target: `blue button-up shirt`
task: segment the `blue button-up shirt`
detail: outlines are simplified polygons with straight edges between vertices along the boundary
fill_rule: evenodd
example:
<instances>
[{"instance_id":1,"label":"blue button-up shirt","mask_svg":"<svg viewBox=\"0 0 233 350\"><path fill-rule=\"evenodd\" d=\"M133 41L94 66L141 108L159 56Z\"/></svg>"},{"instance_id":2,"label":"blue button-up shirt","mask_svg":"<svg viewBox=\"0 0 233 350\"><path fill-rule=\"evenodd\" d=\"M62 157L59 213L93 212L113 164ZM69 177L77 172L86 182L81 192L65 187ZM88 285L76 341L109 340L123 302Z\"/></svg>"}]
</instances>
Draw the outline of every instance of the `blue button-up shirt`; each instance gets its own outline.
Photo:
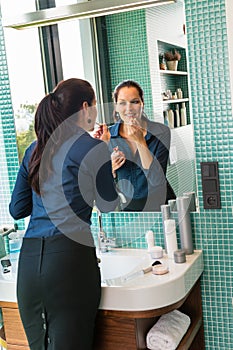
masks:
<instances>
[{"instance_id":1,"label":"blue button-up shirt","mask_svg":"<svg viewBox=\"0 0 233 350\"><path fill-rule=\"evenodd\" d=\"M89 234L91 243L90 229L92 209L94 204L103 212L108 212L114 210L119 203L119 198L116 191L111 169L111 165L110 154L107 145L102 141L93 138L87 133L82 130L80 134L71 138L63 144L55 154L52 161L53 172L43 184L41 191L42 195L39 195L33 191L28 182L28 165L31 154L37 142L33 142L26 151L18 173L9 208L13 218L17 220L30 216L29 224L25 236L28 237L45 237L63 233L69 235L81 233ZM85 238L83 243L88 243Z\"/></svg>"},{"instance_id":2,"label":"blue button-up shirt","mask_svg":"<svg viewBox=\"0 0 233 350\"><path fill-rule=\"evenodd\" d=\"M147 120L147 133L145 136L146 143L153 157L152 163L149 169L143 169L138 151L133 155L129 146L125 139L120 136L119 132L121 121L118 122L110 127L111 138L109 145L110 151L113 152L113 150L116 146L126 155L126 161L120 169L116 170L118 188L127 197L127 204L123 210L134 210L138 211L142 210L155 211L160 211L160 205L165 203L166 197L166 171L169 153L170 143L170 129L166 126L160 123Z\"/></svg>"}]
</instances>

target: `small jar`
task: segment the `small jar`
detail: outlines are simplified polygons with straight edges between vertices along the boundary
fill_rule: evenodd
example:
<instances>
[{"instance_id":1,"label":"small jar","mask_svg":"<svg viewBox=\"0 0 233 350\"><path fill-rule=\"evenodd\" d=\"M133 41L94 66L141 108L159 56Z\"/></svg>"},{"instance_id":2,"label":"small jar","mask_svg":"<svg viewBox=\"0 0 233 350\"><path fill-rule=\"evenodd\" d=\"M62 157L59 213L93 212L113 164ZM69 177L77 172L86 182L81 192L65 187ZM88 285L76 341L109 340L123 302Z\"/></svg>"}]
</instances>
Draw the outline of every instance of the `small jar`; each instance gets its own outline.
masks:
<instances>
[{"instance_id":1,"label":"small jar","mask_svg":"<svg viewBox=\"0 0 233 350\"><path fill-rule=\"evenodd\" d=\"M163 250L161 246L154 246L150 248L149 252L151 256L152 259L162 258L163 256Z\"/></svg>"},{"instance_id":2,"label":"small jar","mask_svg":"<svg viewBox=\"0 0 233 350\"><path fill-rule=\"evenodd\" d=\"M186 261L186 257L185 250L179 249L175 251L174 254L174 261L177 263L185 263Z\"/></svg>"}]
</instances>

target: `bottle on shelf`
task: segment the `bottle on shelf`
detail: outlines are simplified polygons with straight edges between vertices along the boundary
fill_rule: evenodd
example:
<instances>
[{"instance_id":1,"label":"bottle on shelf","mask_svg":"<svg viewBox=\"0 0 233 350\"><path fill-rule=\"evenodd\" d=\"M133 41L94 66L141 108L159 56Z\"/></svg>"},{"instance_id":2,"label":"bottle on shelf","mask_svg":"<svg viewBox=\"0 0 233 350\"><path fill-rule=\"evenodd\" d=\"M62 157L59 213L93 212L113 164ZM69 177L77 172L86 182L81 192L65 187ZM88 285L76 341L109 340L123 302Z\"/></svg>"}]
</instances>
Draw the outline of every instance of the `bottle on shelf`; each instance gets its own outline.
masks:
<instances>
[{"instance_id":1,"label":"bottle on shelf","mask_svg":"<svg viewBox=\"0 0 233 350\"><path fill-rule=\"evenodd\" d=\"M172 96L172 99L175 100L179 97L177 97L177 93L176 90Z\"/></svg>"},{"instance_id":2,"label":"bottle on shelf","mask_svg":"<svg viewBox=\"0 0 233 350\"><path fill-rule=\"evenodd\" d=\"M187 116L185 103L183 102L181 105L180 114L181 126L183 126L187 125Z\"/></svg>"},{"instance_id":3,"label":"bottle on shelf","mask_svg":"<svg viewBox=\"0 0 233 350\"><path fill-rule=\"evenodd\" d=\"M177 97L178 99L182 99L183 97L183 93L181 89L182 88L177 88Z\"/></svg>"},{"instance_id":4,"label":"bottle on shelf","mask_svg":"<svg viewBox=\"0 0 233 350\"><path fill-rule=\"evenodd\" d=\"M176 120L175 125L176 127L180 127L180 117L179 104L176 104L175 111L175 122Z\"/></svg>"},{"instance_id":5,"label":"bottle on shelf","mask_svg":"<svg viewBox=\"0 0 233 350\"><path fill-rule=\"evenodd\" d=\"M168 99L171 100L172 98L172 94L171 90L168 89L166 92Z\"/></svg>"},{"instance_id":6,"label":"bottle on shelf","mask_svg":"<svg viewBox=\"0 0 233 350\"><path fill-rule=\"evenodd\" d=\"M172 109L169 109L168 112L168 124L171 129L175 128L174 127L174 113Z\"/></svg>"}]
</instances>

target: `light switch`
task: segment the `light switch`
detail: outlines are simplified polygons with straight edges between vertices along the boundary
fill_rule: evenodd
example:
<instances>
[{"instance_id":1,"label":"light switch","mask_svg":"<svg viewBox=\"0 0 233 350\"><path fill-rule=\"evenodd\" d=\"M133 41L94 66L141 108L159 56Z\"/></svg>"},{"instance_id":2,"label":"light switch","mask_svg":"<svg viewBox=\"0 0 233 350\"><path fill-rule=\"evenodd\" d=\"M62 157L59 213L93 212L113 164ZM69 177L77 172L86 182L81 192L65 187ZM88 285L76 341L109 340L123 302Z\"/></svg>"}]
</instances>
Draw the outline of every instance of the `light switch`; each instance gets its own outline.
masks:
<instances>
[{"instance_id":1,"label":"light switch","mask_svg":"<svg viewBox=\"0 0 233 350\"><path fill-rule=\"evenodd\" d=\"M218 169L218 162L201 162L202 187L204 206L205 209L220 209L221 207L220 192L219 180Z\"/></svg>"}]
</instances>

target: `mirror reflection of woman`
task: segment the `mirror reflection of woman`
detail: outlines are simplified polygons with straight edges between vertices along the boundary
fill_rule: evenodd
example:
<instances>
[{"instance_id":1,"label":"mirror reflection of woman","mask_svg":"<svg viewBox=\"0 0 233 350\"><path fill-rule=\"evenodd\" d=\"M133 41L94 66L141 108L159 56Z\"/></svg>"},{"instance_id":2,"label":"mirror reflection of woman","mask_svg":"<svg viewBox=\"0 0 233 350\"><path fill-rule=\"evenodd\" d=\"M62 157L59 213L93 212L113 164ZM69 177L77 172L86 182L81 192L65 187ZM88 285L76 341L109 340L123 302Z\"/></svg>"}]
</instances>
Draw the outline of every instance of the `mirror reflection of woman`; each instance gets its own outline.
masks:
<instances>
[{"instance_id":1,"label":"mirror reflection of woman","mask_svg":"<svg viewBox=\"0 0 233 350\"><path fill-rule=\"evenodd\" d=\"M166 202L167 198L167 187L166 172L169 154L170 142L170 129L163 124L149 120L144 112L144 95L141 86L136 82L132 80L126 80L117 85L113 93L116 123L109 127L109 131L105 129L102 135L97 132L95 136L109 141L109 148L112 153L112 167L113 175L121 192L125 195L127 202L121 209L125 211L160 211L160 206Z\"/></svg>"}]
</instances>

